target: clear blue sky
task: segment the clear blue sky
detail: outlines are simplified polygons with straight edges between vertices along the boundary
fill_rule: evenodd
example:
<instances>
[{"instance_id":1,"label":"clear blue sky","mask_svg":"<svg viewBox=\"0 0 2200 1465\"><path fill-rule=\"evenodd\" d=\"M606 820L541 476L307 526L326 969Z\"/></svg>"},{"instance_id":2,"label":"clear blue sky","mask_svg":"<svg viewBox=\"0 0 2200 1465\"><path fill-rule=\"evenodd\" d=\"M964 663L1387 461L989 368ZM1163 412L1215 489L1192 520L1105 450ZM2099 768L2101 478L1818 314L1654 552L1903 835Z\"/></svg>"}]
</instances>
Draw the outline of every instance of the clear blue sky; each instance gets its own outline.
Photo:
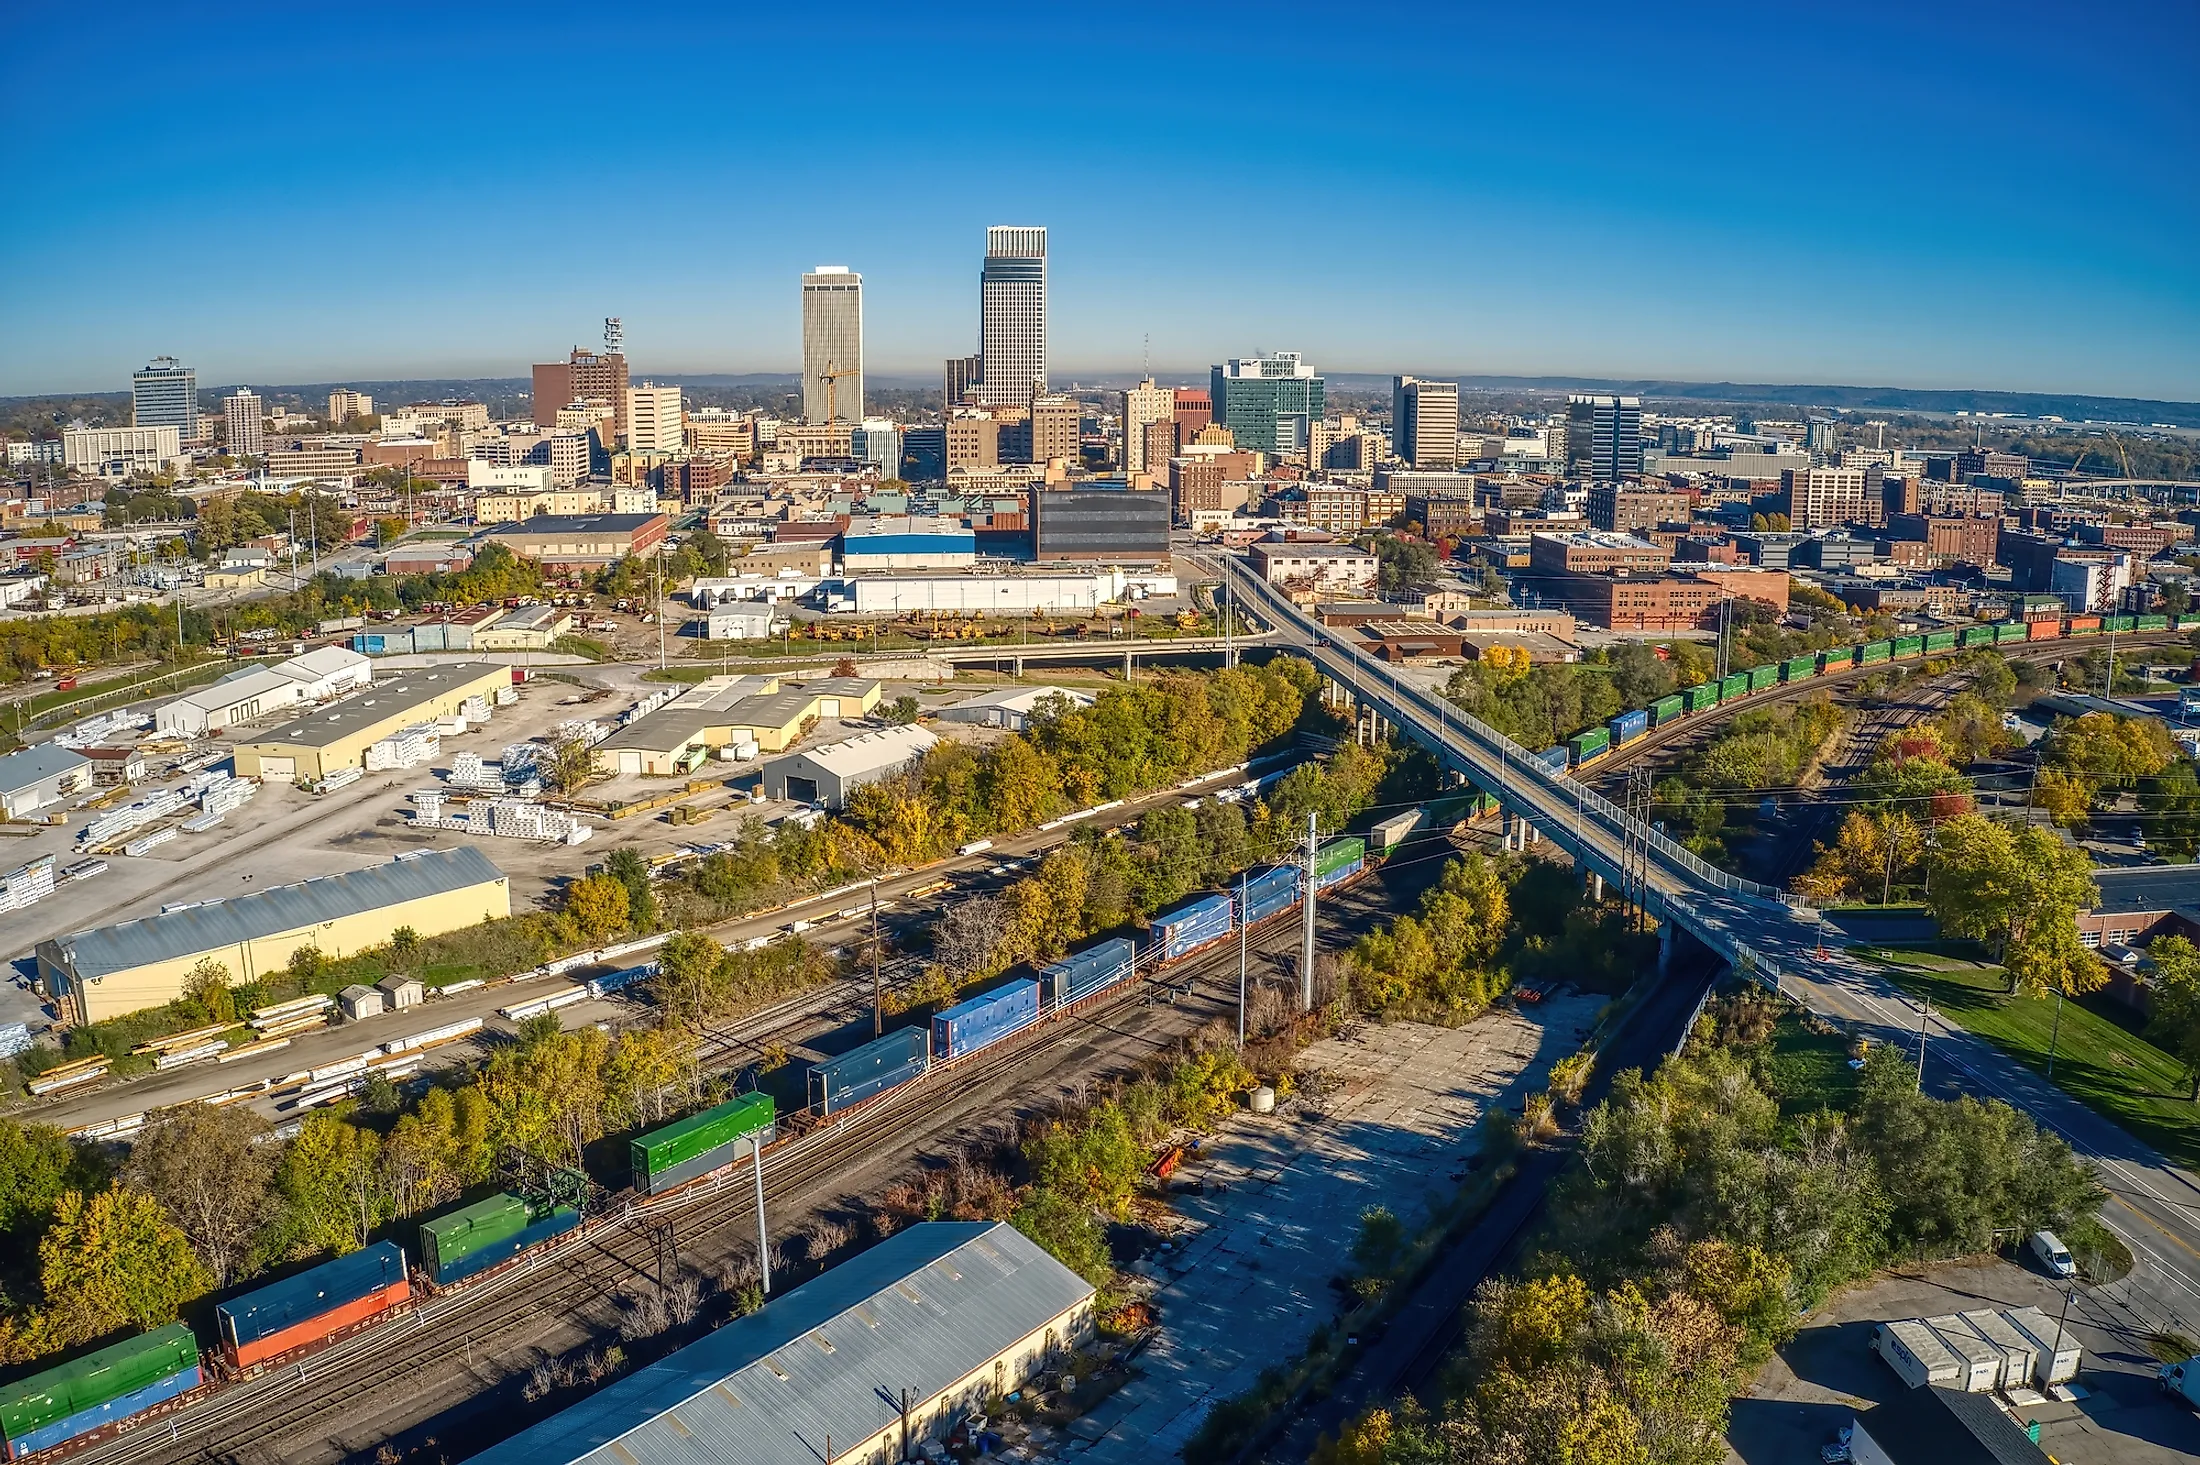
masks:
<instances>
[{"instance_id":1,"label":"clear blue sky","mask_svg":"<svg viewBox=\"0 0 2200 1465\"><path fill-rule=\"evenodd\" d=\"M1050 225L1055 377L1136 368L1146 332L1157 369L1195 370L1225 354L1296 347L1326 370L1563 374L2073 390L2200 400L2200 7L2160 4L1716 6L1218 5L509 5L193 5L12 0L0 9L0 133L15 164L0 249L0 393L118 388L153 353L195 363L203 384L522 373L623 315L636 367L661 373L797 369L799 271L838 262L866 275L867 363L874 374L934 374L941 356L976 348L976 267L988 222Z\"/></svg>"}]
</instances>

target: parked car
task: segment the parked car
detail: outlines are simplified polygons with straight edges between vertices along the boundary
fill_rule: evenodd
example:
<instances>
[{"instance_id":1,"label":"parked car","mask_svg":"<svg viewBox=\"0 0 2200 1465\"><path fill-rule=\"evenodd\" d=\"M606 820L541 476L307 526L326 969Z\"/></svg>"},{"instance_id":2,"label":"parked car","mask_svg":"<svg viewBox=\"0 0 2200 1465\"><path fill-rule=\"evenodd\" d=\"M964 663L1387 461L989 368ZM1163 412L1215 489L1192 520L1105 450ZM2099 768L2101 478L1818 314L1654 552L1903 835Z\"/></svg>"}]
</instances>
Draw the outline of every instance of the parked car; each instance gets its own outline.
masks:
<instances>
[{"instance_id":1,"label":"parked car","mask_svg":"<svg viewBox=\"0 0 2200 1465\"><path fill-rule=\"evenodd\" d=\"M2064 1245L2054 1233L2042 1230L2032 1234L2027 1243L2029 1250L2050 1275L2063 1279L2075 1279L2078 1275L2078 1268Z\"/></svg>"}]
</instances>

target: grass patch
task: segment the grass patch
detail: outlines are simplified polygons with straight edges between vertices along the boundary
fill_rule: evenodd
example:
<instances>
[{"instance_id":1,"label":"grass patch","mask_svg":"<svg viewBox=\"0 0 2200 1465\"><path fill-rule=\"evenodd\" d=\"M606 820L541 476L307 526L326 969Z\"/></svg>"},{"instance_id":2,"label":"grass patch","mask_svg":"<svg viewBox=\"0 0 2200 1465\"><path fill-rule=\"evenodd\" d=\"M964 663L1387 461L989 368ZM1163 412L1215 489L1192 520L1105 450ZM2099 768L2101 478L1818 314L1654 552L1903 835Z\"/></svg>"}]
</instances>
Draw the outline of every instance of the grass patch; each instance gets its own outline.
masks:
<instances>
[{"instance_id":1,"label":"grass patch","mask_svg":"<svg viewBox=\"0 0 2200 1465\"><path fill-rule=\"evenodd\" d=\"M213 681L233 670L249 669L253 663L211 656L200 663L181 669L148 665L93 684L80 679L78 686L68 691L48 690L14 704L15 710L29 725L56 708L112 698L127 700L136 689L157 687L164 691L180 691ZM89 705L81 709L83 716L99 710Z\"/></svg>"},{"instance_id":2,"label":"grass patch","mask_svg":"<svg viewBox=\"0 0 2200 1465\"><path fill-rule=\"evenodd\" d=\"M1775 1030L1766 1056L1767 1078L1779 1098L1784 1118L1814 1114L1823 1109L1846 1113L1854 1106L1859 1075L1849 1067L1850 1043L1840 1032L1807 1021L1800 1013L1785 1014Z\"/></svg>"},{"instance_id":3,"label":"grass patch","mask_svg":"<svg viewBox=\"0 0 2200 1465\"><path fill-rule=\"evenodd\" d=\"M601 640L577 635L568 634L555 638L552 649L562 653L581 656L593 662L603 662L614 658L609 646Z\"/></svg>"},{"instance_id":4,"label":"grass patch","mask_svg":"<svg viewBox=\"0 0 2200 1465\"><path fill-rule=\"evenodd\" d=\"M2059 1033L2055 1032L2056 999L2010 995L2000 967L1925 953L1887 952L1879 958L1896 984L1914 996L1928 998L1943 1014L2044 1075L2052 1036L2055 1050L2053 1081L2071 1095L2154 1146L2180 1166L2200 1165L2200 1106L2188 1099L2189 1085L2178 1062L2122 1024L2109 1001L2096 996L2063 1002Z\"/></svg>"}]
</instances>

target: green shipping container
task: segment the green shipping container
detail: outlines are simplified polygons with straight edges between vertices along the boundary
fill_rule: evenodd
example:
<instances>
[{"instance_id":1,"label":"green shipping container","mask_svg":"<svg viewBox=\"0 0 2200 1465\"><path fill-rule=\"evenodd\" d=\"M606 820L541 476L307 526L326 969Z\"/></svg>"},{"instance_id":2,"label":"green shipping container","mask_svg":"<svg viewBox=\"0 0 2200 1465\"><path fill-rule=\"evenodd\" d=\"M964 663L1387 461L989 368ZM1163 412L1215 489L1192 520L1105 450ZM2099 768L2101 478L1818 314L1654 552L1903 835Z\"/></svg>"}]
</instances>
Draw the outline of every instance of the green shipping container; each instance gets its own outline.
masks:
<instances>
[{"instance_id":1,"label":"green shipping container","mask_svg":"<svg viewBox=\"0 0 2200 1465\"><path fill-rule=\"evenodd\" d=\"M1719 683L1721 703L1745 695L1749 689L1749 678L1747 673L1737 672L1726 677Z\"/></svg>"},{"instance_id":2,"label":"green shipping container","mask_svg":"<svg viewBox=\"0 0 2200 1465\"><path fill-rule=\"evenodd\" d=\"M773 1125L775 1112L770 1095L754 1091L631 1140L631 1165L637 1176L657 1175L731 1142Z\"/></svg>"},{"instance_id":3,"label":"green shipping container","mask_svg":"<svg viewBox=\"0 0 2200 1465\"><path fill-rule=\"evenodd\" d=\"M1662 726L1673 719L1684 715L1684 697L1678 693L1658 699L1650 708L1652 722L1654 726Z\"/></svg>"},{"instance_id":4,"label":"green shipping container","mask_svg":"<svg viewBox=\"0 0 2200 1465\"><path fill-rule=\"evenodd\" d=\"M1705 711L1718 705L1720 698L1719 684L1714 682L1706 682L1687 689L1684 695L1686 710L1691 713Z\"/></svg>"},{"instance_id":5,"label":"green shipping container","mask_svg":"<svg viewBox=\"0 0 2200 1465\"><path fill-rule=\"evenodd\" d=\"M1888 661L1892 656L1892 642L1883 640L1865 644L1860 649L1858 656L1858 664L1865 665Z\"/></svg>"},{"instance_id":6,"label":"green shipping container","mask_svg":"<svg viewBox=\"0 0 2200 1465\"><path fill-rule=\"evenodd\" d=\"M476 1251L516 1235L535 1219L524 1199L506 1191L421 1223L420 1232L423 1261L432 1276Z\"/></svg>"},{"instance_id":7,"label":"green shipping container","mask_svg":"<svg viewBox=\"0 0 2200 1465\"><path fill-rule=\"evenodd\" d=\"M1762 690L1777 684L1780 679L1780 668L1778 664L1766 664L1749 670L1747 674L1750 691Z\"/></svg>"},{"instance_id":8,"label":"green shipping container","mask_svg":"<svg viewBox=\"0 0 2200 1465\"><path fill-rule=\"evenodd\" d=\"M2141 615L2136 618L2135 629L2139 631L2155 631L2169 629L2169 618L2165 615Z\"/></svg>"},{"instance_id":9,"label":"green shipping container","mask_svg":"<svg viewBox=\"0 0 2200 1465\"><path fill-rule=\"evenodd\" d=\"M2006 644L2025 641L2029 638L2027 624L2020 622L1997 623L1993 628L1996 644Z\"/></svg>"},{"instance_id":10,"label":"green shipping container","mask_svg":"<svg viewBox=\"0 0 2200 1465\"><path fill-rule=\"evenodd\" d=\"M32 1431L139 1390L197 1364L200 1350L188 1325L174 1323L83 1356L0 1389L0 1430L10 1440L20 1439Z\"/></svg>"},{"instance_id":11,"label":"green shipping container","mask_svg":"<svg viewBox=\"0 0 2200 1465\"><path fill-rule=\"evenodd\" d=\"M1905 658L1922 654L1924 647L1924 638L1917 636L1895 638L1892 644L1892 657Z\"/></svg>"},{"instance_id":12,"label":"green shipping container","mask_svg":"<svg viewBox=\"0 0 2200 1465\"><path fill-rule=\"evenodd\" d=\"M1609 750L1610 738L1608 729L1600 727L1576 735L1568 740L1568 747L1573 760L1576 764Z\"/></svg>"},{"instance_id":13,"label":"green shipping container","mask_svg":"<svg viewBox=\"0 0 2200 1465\"><path fill-rule=\"evenodd\" d=\"M1960 645L1965 648L1969 648L1994 644L1995 638L1995 628L1991 625L1975 625L1962 630L1960 638Z\"/></svg>"},{"instance_id":14,"label":"green shipping container","mask_svg":"<svg viewBox=\"0 0 2200 1465\"><path fill-rule=\"evenodd\" d=\"M1365 841L1359 837L1347 837L1332 842L1321 849L1316 860L1317 879L1356 861L1365 861Z\"/></svg>"},{"instance_id":15,"label":"green shipping container","mask_svg":"<svg viewBox=\"0 0 2200 1465\"><path fill-rule=\"evenodd\" d=\"M1818 660L1815 653L1790 659L1781 668L1782 680L1789 683L1810 679L1818 674Z\"/></svg>"},{"instance_id":16,"label":"green shipping container","mask_svg":"<svg viewBox=\"0 0 2200 1465\"><path fill-rule=\"evenodd\" d=\"M1925 649L1928 654L1956 649L1958 638L1956 631L1940 631L1929 633L1925 638Z\"/></svg>"}]
</instances>

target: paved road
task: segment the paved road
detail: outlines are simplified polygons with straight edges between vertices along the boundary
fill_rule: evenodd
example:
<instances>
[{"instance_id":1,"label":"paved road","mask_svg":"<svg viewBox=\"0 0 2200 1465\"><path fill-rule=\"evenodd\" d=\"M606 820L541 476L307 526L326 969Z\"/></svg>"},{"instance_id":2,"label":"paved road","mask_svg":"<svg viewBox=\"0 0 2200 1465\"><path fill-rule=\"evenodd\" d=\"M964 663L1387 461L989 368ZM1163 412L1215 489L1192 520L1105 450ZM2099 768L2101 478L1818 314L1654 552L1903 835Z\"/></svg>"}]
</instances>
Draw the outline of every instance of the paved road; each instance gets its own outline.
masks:
<instances>
[{"instance_id":1,"label":"paved road","mask_svg":"<svg viewBox=\"0 0 2200 1465\"><path fill-rule=\"evenodd\" d=\"M1649 838L1618 809L1572 780L1536 769L1518 746L1326 634L1233 558L1216 557L1215 566L1277 628L1279 641L1312 658L1325 673L1479 786L1495 792L1509 814L1518 813L1587 868L1615 881L1629 865L1641 869L1647 904L1667 922L1807 1006L1878 1040L1915 1043L1920 1011L1875 970L1822 946L1816 913L1781 899L1777 892L1711 869L1667 841ZM2099 1169L2112 1195L2102 1220L2132 1248L2140 1266L2118 1289L2125 1304L2189 1336L2200 1336L2200 1180L1987 1044L1935 1018L1928 1026L1928 1046L1977 1091L2005 1099L2063 1136Z\"/></svg>"}]
</instances>

